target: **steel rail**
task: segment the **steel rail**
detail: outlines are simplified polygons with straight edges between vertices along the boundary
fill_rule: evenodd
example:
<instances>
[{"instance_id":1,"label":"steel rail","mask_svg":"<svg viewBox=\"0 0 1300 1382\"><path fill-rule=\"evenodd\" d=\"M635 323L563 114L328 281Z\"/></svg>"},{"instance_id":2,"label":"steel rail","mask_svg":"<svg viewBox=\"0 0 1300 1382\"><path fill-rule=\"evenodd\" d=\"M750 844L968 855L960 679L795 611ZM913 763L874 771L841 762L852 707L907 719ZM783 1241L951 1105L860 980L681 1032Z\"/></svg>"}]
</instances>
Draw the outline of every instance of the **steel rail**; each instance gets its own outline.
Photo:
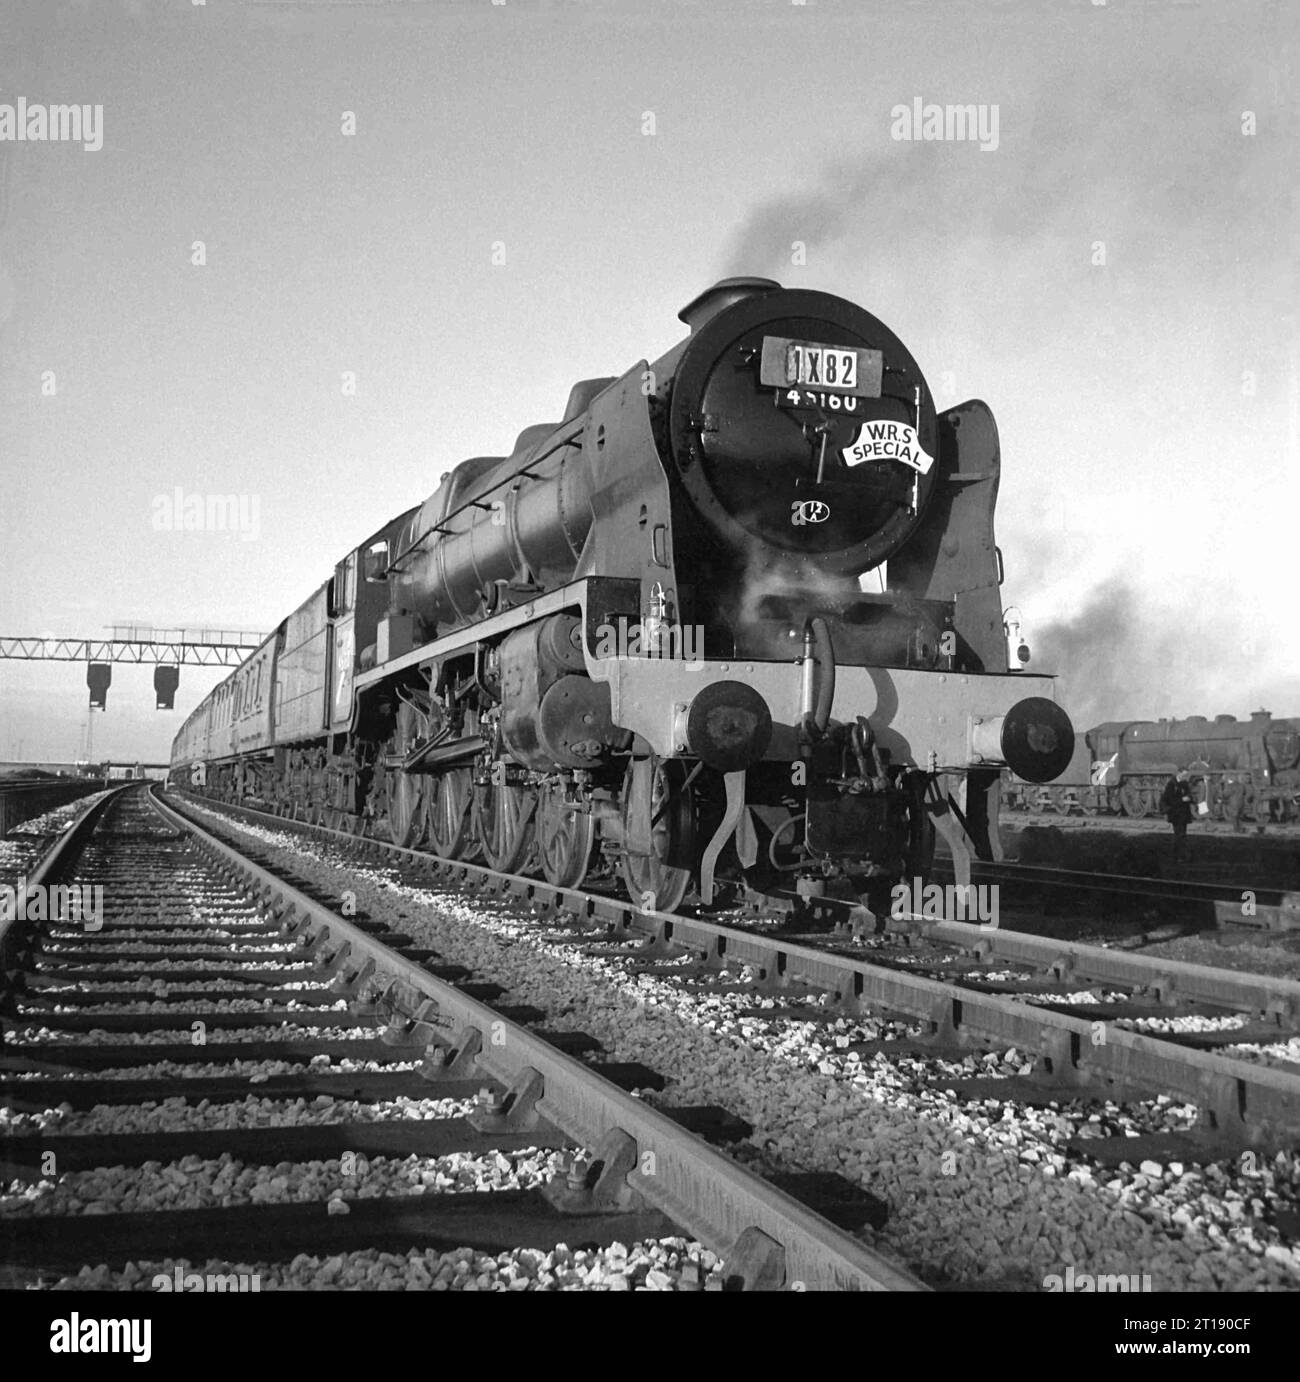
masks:
<instances>
[{"instance_id":1,"label":"steel rail","mask_svg":"<svg viewBox=\"0 0 1300 1382\"><path fill-rule=\"evenodd\" d=\"M820 990L846 1013L857 1016L884 1009L926 1022L933 1036L948 1044L982 1042L1038 1052L1044 1073L1067 1089L1092 1082L1178 1094L1206 1110L1213 1128L1246 1144L1264 1143L1300 1131L1300 1073L1222 1056L1089 1018L1015 1001L1002 995L687 916L649 911L623 899L571 889L461 861L449 861L387 842L244 807L194 797L194 802L317 834L359 851L403 859L449 881L473 879L532 905L605 921L626 933L648 932L657 951L694 951L704 963L718 967L738 961L755 968L766 987ZM1269 991L1261 1010L1266 1011L1287 982L1260 976ZM1273 1005L1279 1038L1288 1034L1281 1025L1282 1010ZM1124 981L1140 987L1142 978Z\"/></svg>"},{"instance_id":2,"label":"steel rail","mask_svg":"<svg viewBox=\"0 0 1300 1382\"><path fill-rule=\"evenodd\" d=\"M1025 864L1009 860L999 861L971 860L971 880L986 879L994 881L1147 897L1164 900L1212 903L1219 902L1239 902L1247 889L1234 884L1190 879L1171 879L1064 869L1047 865ZM1287 897L1286 889L1278 886L1263 886L1249 889L1258 899ZM941 855L935 862L936 869L946 874L952 874L952 859Z\"/></svg>"},{"instance_id":3,"label":"steel rail","mask_svg":"<svg viewBox=\"0 0 1300 1382\"><path fill-rule=\"evenodd\" d=\"M924 938L969 950L982 959L995 959L1026 963L1053 973L1057 978L1134 986L1155 996L1162 1003L1175 996L1182 1001L1207 1003L1300 1025L1300 981L1185 962L955 921L928 922L917 920Z\"/></svg>"},{"instance_id":4,"label":"steel rail","mask_svg":"<svg viewBox=\"0 0 1300 1382\"><path fill-rule=\"evenodd\" d=\"M87 793L101 789L106 783L107 779L97 778L50 777L38 779L20 779L0 782L0 796L25 794L52 790L80 788Z\"/></svg>"},{"instance_id":5,"label":"steel rail","mask_svg":"<svg viewBox=\"0 0 1300 1382\"><path fill-rule=\"evenodd\" d=\"M664 1115L491 1008L433 975L257 864L160 799L153 790L154 807L166 821L190 833L200 847L285 927L310 926L322 946L335 951L330 962L380 988L407 1020L428 1021L427 1003L456 1030L453 1050L477 1050L477 1066L520 1095L540 1079L542 1090L536 1111L588 1149L620 1144L630 1165L625 1181L633 1190L726 1259L742 1244L779 1253L786 1283L801 1282L809 1290L925 1290L923 1284L788 1195L738 1165Z\"/></svg>"},{"instance_id":6,"label":"steel rail","mask_svg":"<svg viewBox=\"0 0 1300 1382\"><path fill-rule=\"evenodd\" d=\"M15 937L14 928L18 919L26 914L28 899L32 897L36 888L45 887L69 859L73 858L92 833L105 811L126 790L139 785L138 781L132 780L109 790L103 798L85 811L60 835L50 843L33 867L22 875L11 906L7 898L0 898L0 957L6 956L10 943Z\"/></svg>"},{"instance_id":7,"label":"steel rail","mask_svg":"<svg viewBox=\"0 0 1300 1382\"><path fill-rule=\"evenodd\" d=\"M0 782L0 837L7 835L17 826L27 820L75 800L106 788L109 784L107 778L60 778L36 779L23 779Z\"/></svg>"}]
</instances>

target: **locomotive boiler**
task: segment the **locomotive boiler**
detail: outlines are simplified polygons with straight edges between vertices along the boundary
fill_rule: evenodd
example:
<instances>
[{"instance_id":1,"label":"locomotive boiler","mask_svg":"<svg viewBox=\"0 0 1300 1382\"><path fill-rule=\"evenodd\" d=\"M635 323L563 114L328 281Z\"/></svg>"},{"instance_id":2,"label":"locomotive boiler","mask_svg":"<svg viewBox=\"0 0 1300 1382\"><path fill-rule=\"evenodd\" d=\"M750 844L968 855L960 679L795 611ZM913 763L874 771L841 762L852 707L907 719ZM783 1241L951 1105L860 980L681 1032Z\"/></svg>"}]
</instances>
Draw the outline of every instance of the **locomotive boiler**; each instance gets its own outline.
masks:
<instances>
[{"instance_id":1,"label":"locomotive boiler","mask_svg":"<svg viewBox=\"0 0 1300 1382\"><path fill-rule=\"evenodd\" d=\"M680 312L690 334L660 358L573 387L560 420L525 428L508 455L470 458L446 473L433 496L365 541L266 644L267 696L218 691L177 737L176 767L204 762L207 790L244 799L306 804L411 845L576 887L593 872L618 874L640 904L671 911L692 891L706 904L726 890L815 892L834 880L879 911L894 880L927 873L937 830L949 842L962 880L972 855L996 856L999 773L1008 765L1029 782L1049 782L1069 763L1075 736L1048 677L1008 671L993 520L1001 466L996 426L983 402L938 412L917 361L885 324L844 298L740 277L710 287Z\"/></svg>"}]
</instances>

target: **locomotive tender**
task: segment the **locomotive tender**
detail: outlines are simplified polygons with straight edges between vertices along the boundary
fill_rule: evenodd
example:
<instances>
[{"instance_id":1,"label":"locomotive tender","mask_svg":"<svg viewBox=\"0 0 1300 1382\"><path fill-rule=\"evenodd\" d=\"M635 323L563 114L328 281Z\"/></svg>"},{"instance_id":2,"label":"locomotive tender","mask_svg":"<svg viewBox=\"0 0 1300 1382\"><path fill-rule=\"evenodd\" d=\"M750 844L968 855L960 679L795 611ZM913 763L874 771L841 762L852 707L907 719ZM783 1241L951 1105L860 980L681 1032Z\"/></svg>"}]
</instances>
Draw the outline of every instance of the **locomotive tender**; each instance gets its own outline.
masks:
<instances>
[{"instance_id":1,"label":"locomotive tender","mask_svg":"<svg viewBox=\"0 0 1300 1382\"><path fill-rule=\"evenodd\" d=\"M694 885L706 905L727 890L850 888L878 913L898 878L927 875L937 829L948 841L963 882L972 856L997 857L1000 774L1006 765L1031 782L1051 781L1069 762L1075 735L1047 677L1008 672L993 523L1001 460L992 412L974 400L938 414L922 372L901 341L870 313L838 296L736 277L706 290L679 313L690 335L656 361L574 386L560 421L525 428L510 454L463 460L427 500L372 535L185 721L172 750L173 773L224 799L307 809L333 823L385 832L398 843L578 887L591 871L617 872L642 906L673 911Z\"/></svg>"}]
</instances>

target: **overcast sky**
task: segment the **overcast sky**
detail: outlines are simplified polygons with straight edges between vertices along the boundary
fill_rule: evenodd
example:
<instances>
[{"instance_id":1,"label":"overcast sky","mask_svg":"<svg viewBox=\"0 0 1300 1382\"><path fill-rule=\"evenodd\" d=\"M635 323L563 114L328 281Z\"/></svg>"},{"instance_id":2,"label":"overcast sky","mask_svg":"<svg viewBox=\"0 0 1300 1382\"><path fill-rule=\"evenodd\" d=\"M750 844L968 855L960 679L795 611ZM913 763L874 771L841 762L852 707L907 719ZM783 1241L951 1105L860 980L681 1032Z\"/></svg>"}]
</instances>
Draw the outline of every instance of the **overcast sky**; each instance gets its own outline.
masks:
<instances>
[{"instance_id":1,"label":"overcast sky","mask_svg":"<svg viewBox=\"0 0 1300 1382\"><path fill-rule=\"evenodd\" d=\"M101 635L115 621L269 629L327 575L335 559L469 455L506 453L524 425L556 418L575 379L619 372L679 339L678 308L723 273L750 272L843 294L875 312L909 344L942 406L982 396L998 417L1004 458L998 529L1008 571L1004 595L1069 663L1063 699L1102 714L1300 713L1295 571L1300 491L1296 293L1296 6L1289 3L918 3L628 0L327 4L171 0L5 0L0 10L0 102L102 105L102 146L0 141L0 634ZM0 757L73 758L87 713L82 666L0 662ZM184 667L174 714L153 711L150 669L117 666L95 752L163 759L180 721L216 678ZM157 499L182 493L241 495L256 534L158 531ZM898 140L897 105L982 104L997 141ZM1096 638L1096 610L1116 625L1113 645Z\"/></svg>"}]
</instances>

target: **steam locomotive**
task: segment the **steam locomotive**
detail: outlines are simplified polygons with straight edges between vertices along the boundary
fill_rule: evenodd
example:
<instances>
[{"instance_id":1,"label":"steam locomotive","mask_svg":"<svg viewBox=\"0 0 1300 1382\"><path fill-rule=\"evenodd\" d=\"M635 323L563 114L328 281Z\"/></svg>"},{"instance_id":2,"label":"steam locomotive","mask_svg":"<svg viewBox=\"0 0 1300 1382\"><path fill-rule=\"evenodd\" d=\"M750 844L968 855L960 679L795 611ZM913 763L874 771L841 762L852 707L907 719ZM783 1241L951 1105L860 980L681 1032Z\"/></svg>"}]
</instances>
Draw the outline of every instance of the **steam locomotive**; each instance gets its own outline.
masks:
<instances>
[{"instance_id":1,"label":"steam locomotive","mask_svg":"<svg viewBox=\"0 0 1300 1382\"><path fill-rule=\"evenodd\" d=\"M1030 782L1050 782L1068 765L1075 735L1047 677L1008 672L993 523L1001 460L994 417L981 401L938 412L917 362L888 327L851 301L758 278L730 278L704 291L679 313L690 334L658 360L574 385L560 420L525 428L509 455L468 458L445 476L431 497L370 535L185 722L172 747L173 772L213 796L299 812L503 871L534 871L560 887L618 874L636 902L663 910L749 892L851 890L878 914L896 879L927 874L937 831L948 841L963 880L972 856L996 857L1000 775L1005 765Z\"/></svg>"},{"instance_id":2,"label":"steam locomotive","mask_svg":"<svg viewBox=\"0 0 1300 1382\"><path fill-rule=\"evenodd\" d=\"M1269 711L1258 710L1246 722L1229 715L1129 722L1109 722L1077 736L1074 755L1054 784L1047 786L1011 781L1006 794L1007 806L1037 812L1119 814L1139 819L1158 810L1162 787L1177 770L1188 769L1213 817L1252 816L1259 821L1293 819L1300 807L1300 720L1274 719Z\"/></svg>"}]
</instances>

